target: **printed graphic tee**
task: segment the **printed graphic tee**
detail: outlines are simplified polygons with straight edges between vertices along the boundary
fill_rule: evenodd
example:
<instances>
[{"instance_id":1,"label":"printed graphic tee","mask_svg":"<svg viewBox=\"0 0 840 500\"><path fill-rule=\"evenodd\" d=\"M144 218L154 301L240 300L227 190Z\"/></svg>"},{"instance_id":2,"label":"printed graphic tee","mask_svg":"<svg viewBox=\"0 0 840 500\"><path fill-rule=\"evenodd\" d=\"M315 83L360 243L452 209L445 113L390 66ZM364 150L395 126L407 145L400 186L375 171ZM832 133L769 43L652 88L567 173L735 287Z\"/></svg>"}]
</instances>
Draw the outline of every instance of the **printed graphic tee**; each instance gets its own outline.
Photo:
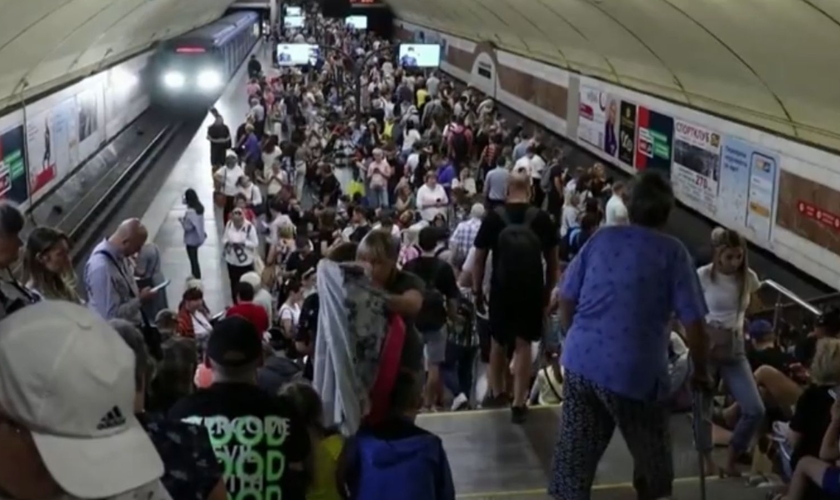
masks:
<instances>
[{"instance_id":1,"label":"printed graphic tee","mask_svg":"<svg viewBox=\"0 0 840 500\"><path fill-rule=\"evenodd\" d=\"M216 456L223 470L225 484L231 500L303 500L305 496L305 480L299 470L290 470L290 464L300 464L309 454L309 440L305 429L294 416L292 407L278 397L265 392L253 385L240 383L216 383L211 386L179 401L170 411L169 418L191 424L204 426L207 430Z\"/></svg>"}]
</instances>

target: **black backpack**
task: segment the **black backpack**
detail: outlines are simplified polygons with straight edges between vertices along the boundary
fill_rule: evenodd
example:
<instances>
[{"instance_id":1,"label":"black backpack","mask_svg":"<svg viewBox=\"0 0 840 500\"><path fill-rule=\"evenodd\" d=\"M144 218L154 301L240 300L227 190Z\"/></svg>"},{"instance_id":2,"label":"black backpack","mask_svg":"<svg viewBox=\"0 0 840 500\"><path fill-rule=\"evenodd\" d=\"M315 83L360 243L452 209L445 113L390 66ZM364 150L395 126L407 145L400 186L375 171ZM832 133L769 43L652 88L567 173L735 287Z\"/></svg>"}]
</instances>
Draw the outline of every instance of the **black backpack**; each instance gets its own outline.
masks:
<instances>
[{"instance_id":1,"label":"black backpack","mask_svg":"<svg viewBox=\"0 0 840 500\"><path fill-rule=\"evenodd\" d=\"M435 265L428 278L424 278L425 288L423 295L423 302L421 310L417 317L415 324L420 332L433 332L441 329L446 323L447 316L446 311L446 298L436 287L437 279L440 273L447 264L435 258Z\"/></svg>"},{"instance_id":2,"label":"black backpack","mask_svg":"<svg viewBox=\"0 0 840 500\"><path fill-rule=\"evenodd\" d=\"M522 223L512 223L506 207L497 207L496 212L506 224L499 235L496 247L494 251L497 256L493 271L494 285L498 285L499 290L506 291L524 290L535 287L535 283L544 283L544 270L542 260L542 244L540 239L530 226L541 211L537 208L532 206L528 207Z\"/></svg>"},{"instance_id":3,"label":"black backpack","mask_svg":"<svg viewBox=\"0 0 840 500\"><path fill-rule=\"evenodd\" d=\"M460 131L452 131L451 141L452 155L454 159L459 160L465 159L469 153L469 146L467 136L467 128L461 125Z\"/></svg>"}]
</instances>

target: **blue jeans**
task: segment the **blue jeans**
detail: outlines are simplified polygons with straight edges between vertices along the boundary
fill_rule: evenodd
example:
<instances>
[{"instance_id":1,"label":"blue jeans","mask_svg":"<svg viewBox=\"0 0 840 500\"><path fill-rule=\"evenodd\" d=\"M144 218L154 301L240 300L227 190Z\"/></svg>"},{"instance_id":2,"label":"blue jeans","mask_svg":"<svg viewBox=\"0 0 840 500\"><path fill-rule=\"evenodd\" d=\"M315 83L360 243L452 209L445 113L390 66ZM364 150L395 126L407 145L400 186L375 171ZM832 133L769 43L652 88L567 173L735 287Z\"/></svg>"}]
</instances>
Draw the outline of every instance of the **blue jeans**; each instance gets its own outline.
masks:
<instances>
[{"instance_id":1,"label":"blue jeans","mask_svg":"<svg viewBox=\"0 0 840 500\"><path fill-rule=\"evenodd\" d=\"M387 187L371 187L369 191L368 197L372 208L389 208L389 197Z\"/></svg>"},{"instance_id":2,"label":"blue jeans","mask_svg":"<svg viewBox=\"0 0 840 500\"><path fill-rule=\"evenodd\" d=\"M444 384L454 397L462 393L469 399L472 393L474 363L477 347L473 346L464 346L456 344L450 341L447 345L446 361L442 366L442 375Z\"/></svg>"},{"instance_id":3,"label":"blue jeans","mask_svg":"<svg viewBox=\"0 0 840 500\"><path fill-rule=\"evenodd\" d=\"M752 370L745 356L740 356L734 360L714 366L740 408L740 416L731 436L730 445L735 452L742 453L746 452L753 438L761 426L765 413L765 408L756 384Z\"/></svg>"}]
</instances>

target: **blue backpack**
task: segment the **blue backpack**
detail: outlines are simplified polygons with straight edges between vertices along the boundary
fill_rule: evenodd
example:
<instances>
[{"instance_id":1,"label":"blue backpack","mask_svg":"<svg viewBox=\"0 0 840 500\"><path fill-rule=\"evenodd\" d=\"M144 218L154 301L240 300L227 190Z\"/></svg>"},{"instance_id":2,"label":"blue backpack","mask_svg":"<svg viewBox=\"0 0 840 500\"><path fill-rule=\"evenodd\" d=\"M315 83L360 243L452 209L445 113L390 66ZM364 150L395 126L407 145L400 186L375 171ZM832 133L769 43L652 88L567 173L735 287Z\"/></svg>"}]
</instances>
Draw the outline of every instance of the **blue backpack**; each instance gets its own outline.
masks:
<instances>
[{"instance_id":1,"label":"blue backpack","mask_svg":"<svg viewBox=\"0 0 840 500\"><path fill-rule=\"evenodd\" d=\"M455 494L451 471L440 438L430 433L424 433L400 439L386 440L362 432L349 439L345 447L345 458L348 472L354 476L346 481L350 487L349 500L392 500L398 497L402 500L455 500Z\"/></svg>"}]
</instances>

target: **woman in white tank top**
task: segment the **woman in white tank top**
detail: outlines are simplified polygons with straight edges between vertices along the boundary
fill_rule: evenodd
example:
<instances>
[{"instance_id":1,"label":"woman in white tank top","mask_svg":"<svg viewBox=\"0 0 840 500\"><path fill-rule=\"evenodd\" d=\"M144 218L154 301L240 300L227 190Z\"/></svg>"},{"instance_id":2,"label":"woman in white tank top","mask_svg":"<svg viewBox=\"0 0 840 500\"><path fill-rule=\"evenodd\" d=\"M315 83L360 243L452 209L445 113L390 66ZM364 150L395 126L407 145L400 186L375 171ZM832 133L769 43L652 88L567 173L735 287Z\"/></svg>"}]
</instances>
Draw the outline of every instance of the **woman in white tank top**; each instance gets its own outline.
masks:
<instances>
[{"instance_id":1,"label":"woman in white tank top","mask_svg":"<svg viewBox=\"0 0 840 500\"><path fill-rule=\"evenodd\" d=\"M711 374L720 376L740 408L740 412L731 436L727 463L721 468L724 474L730 476L740 475L736 468L738 458L747 451L764 418L765 409L751 369L745 354L744 337L744 324L746 312L752 296L761 285L756 274L748 265L746 243L742 236L732 230L717 228L712 234L712 244L714 255L712 263L699 268L697 272L708 309L706 329L712 350L709 363Z\"/></svg>"}]
</instances>

